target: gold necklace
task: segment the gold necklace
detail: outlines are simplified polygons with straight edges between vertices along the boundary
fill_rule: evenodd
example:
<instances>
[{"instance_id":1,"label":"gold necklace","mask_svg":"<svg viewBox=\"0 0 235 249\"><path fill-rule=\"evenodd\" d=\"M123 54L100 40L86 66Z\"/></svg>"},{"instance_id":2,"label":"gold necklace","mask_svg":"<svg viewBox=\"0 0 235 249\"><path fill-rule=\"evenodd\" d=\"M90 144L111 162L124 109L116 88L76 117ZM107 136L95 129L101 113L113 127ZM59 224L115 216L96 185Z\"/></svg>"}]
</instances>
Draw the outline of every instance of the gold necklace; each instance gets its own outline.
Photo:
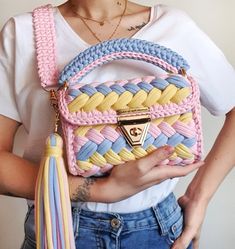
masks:
<instances>
[{"instance_id":1,"label":"gold necklace","mask_svg":"<svg viewBox=\"0 0 235 249\"><path fill-rule=\"evenodd\" d=\"M100 24L100 26L103 26L105 22L109 21L110 20L105 20L101 21L86 17L82 16L76 12L73 11L73 13L75 13L79 18L92 21Z\"/></svg>"},{"instance_id":2,"label":"gold necklace","mask_svg":"<svg viewBox=\"0 0 235 249\"><path fill-rule=\"evenodd\" d=\"M90 27L85 20L90 20L98 23L102 26L105 24L103 23L107 20L100 21L96 20L86 17L84 17L82 16L72 9L72 11L75 15L79 17L80 19L90 32L96 39L97 40L100 42L102 42L102 41ZM109 40L113 37L120 25L127 8L127 0L125 0L125 6L123 11L121 15L117 25L116 26L114 30L108 38L107 40Z\"/></svg>"}]
</instances>

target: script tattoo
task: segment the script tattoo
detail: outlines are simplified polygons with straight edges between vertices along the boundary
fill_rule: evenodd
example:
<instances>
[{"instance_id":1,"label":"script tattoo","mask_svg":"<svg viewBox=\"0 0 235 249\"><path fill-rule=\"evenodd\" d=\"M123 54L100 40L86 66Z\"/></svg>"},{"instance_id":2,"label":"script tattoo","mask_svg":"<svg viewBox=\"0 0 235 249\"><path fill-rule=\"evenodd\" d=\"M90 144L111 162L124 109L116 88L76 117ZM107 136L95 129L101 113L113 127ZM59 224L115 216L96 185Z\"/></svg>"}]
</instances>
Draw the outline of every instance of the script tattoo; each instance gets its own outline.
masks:
<instances>
[{"instance_id":1,"label":"script tattoo","mask_svg":"<svg viewBox=\"0 0 235 249\"><path fill-rule=\"evenodd\" d=\"M128 31L140 30L142 28L147 24L144 22L142 24L134 26L130 26L132 27L128 28Z\"/></svg>"},{"instance_id":2,"label":"script tattoo","mask_svg":"<svg viewBox=\"0 0 235 249\"><path fill-rule=\"evenodd\" d=\"M91 186L95 183L97 179L95 178L85 178L83 184L78 186L75 192L75 193L72 194L72 201L76 201L85 202L89 201L91 196L90 191Z\"/></svg>"}]
</instances>

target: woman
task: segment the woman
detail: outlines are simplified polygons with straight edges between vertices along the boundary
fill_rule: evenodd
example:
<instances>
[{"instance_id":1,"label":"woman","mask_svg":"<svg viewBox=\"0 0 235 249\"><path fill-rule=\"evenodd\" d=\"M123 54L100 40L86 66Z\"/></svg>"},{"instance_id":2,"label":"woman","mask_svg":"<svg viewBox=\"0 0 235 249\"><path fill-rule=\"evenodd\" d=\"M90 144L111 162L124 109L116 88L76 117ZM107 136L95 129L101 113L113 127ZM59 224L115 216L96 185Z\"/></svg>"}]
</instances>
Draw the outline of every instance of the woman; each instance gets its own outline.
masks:
<instances>
[{"instance_id":1,"label":"woman","mask_svg":"<svg viewBox=\"0 0 235 249\"><path fill-rule=\"evenodd\" d=\"M153 41L169 47L183 55L189 62L192 69L191 73L197 76L201 91L203 105L214 114L227 114L225 125L206 161L206 165L200 169L182 200L185 211L185 231L172 248L187 248L192 239L196 238L194 248L197 248L197 239L207 204L221 181L234 163L235 159L232 153L228 153L234 146L232 139L234 132L234 101L232 94L234 87L235 75L234 71L217 48L197 27L188 16L177 10L158 5L150 9L130 2L103 0L76 0L68 1L54 10L57 33L58 65L60 69L78 53L91 45L104 40L121 37L133 37ZM76 243L78 248L112 248L120 245L124 248L170 248L182 231L182 212L171 193L178 179L170 179L181 175L185 175L201 165L200 163L182 168L173 168L157 166L159 162L171 154L171 148L167 148L158 150L146 158L125 164L125 172L118 166L113 170L109 178L94 182L93 181L70 177L70 186L71 198L77 203L73 203L73 213ZM1 93L0 118L1 147L0 162L1 192L33 199L34 186L37 173L36 166L39 161L45 139L49 131L48 125L52 111L48 109L48 102L47 95L40 87L35 64L35 51L34 47L31 14L26 14L10 20L5 26L2 32L1 43L1 87L6 90ZM109 68L109 76L101 68L86 78L87 82L107 80L111 78L127 78L141 74L150 74L154 72L152 67L132 62L113 63ZM28 138L23 159L15 156L11 153L12 143L18 124L23 124L28 132ZM33 204L29 202L30 207L25 226L26 230L26 236L23 248L34 248L33 213ZM100 219L109 221L108 231L100 229L99 224ZM96 215L95 231L91 230L91 223ZM135 227L130 225L130 216L136 219ZM8 165L8 170L2 166L3 162ZM210 189L207 184L209 178L211 182ZM224 88L219 84L223 80ZM107 192L99 191L101 189L107 189ZM130 175L130 169L135 171ZM123 226L127 229L120 231ZM167 178L169 179L156 185Z\"/></svg>"}]
</instances>

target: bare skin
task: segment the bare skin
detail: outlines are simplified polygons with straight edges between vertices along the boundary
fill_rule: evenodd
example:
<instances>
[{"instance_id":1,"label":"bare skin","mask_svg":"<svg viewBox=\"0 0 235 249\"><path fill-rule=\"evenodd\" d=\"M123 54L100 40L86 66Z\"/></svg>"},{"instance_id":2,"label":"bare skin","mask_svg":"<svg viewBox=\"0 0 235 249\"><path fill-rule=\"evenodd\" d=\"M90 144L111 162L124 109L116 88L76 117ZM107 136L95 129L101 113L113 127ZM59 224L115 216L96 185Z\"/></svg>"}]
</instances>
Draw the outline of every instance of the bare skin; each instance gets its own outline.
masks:
<instances>
[{"instance_id":1,"label":"bare skin","mask_svg":"<svg viewBox=\"0 0 235 249\"><path fill-rule=\"evenodd\" d=\"M86 43L91 44L95 44L98 42L96 39L83 23L80 18L75 15L71 10L71 2L78 13L82 16L91 18L99 21L106 20L110 20L106 22L101 27L100 24L90 20L85 21L96 34L99 37L103 40L107 40L107 39L113 31L117 24L123 11L124 5L124 1L110 1L104 0L100 1L97 8L95 0L87 1L81 0L83 1L69 1L58 7L60 11L68 23L73 29ZM113 38L131 37L142 28L149 22L150 14L150 7L142 6L128 1L126 11L118 29ZM105 5L105 8L101 7Z\"/></svg>"}]
</instances>

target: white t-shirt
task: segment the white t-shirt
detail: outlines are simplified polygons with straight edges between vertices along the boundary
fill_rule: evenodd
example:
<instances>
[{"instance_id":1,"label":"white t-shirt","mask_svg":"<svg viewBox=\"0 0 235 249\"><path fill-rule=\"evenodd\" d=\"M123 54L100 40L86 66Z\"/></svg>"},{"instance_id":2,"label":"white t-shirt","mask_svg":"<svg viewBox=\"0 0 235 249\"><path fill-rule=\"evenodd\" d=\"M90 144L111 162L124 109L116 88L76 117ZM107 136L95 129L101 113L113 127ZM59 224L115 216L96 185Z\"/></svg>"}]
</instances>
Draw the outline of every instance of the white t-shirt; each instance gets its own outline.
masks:
<instances>
[{"instance_id":1,"label":"white t-shirt","mask_svg":"<svg viewBox=\"0 0 235 249\"><path fill-rule=\"evenodd\" d=\"M54 114L49 104L48 93L41 88L37 72L33 32L31 12L10 19L6 24L1 32L0 55L0 114L21 122L26 131L25 146L23 157L35 163L39 163L44 146L46 137L52 131ZM195 77L199 84L201 93L201 103L214 115L225 114L235 106L235 72L222 53L215 45L195 24L186 14L179 10L162 5L157 5L151 9L151 17L149 23L132 37L155 42L170 48L183 56L191 66L190 73ZM120 202L110 204L98 203L89 203L77 204L88 210L114 212L133 212L149 208L164 199L175 187L178 179L172 179L152 187ZM156 67L146 63L128 60L112 62L97 69L84 78L86 82L114 80L156 74ZM57 8L54 8L54 16L56 25L57 43L57 63L60 70L80 52L90 46L78 36L67 23Z\"/></svg>"}]
</instances>

